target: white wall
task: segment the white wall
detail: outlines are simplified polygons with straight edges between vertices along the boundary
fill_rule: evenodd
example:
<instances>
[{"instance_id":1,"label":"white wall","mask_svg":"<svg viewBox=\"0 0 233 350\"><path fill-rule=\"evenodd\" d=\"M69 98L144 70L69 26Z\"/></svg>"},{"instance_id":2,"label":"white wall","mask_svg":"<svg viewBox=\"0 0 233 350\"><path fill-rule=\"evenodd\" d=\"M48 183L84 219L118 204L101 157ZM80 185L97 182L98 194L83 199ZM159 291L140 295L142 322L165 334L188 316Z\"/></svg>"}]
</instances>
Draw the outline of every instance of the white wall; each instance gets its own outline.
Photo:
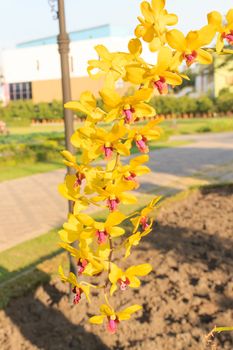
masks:
<instances>
[{"instance_id":1,"label":"white wall","mask_svg":"<svg viewBox=\"0 0 233 350\"><path fill-rule=\"evenodd\" d=\"M2 66L5 82L9 83L56 79L60 79L60 60L57 45L46 45L42 46L25 48L19 48L3 51L2 56ZM102 38L86 40L85 41L73 42L70 45L70 56L72 56L73 64L73 71L71 71L71 77L76 77L87 76L87 61L91 59L96 59L97 55L94 49L96 45L101 44L105 45L110 51L126 51L128 42L130 38L123 38L109 37L107 38ZM155 62L156 54L151 54L145 46L145 52L143 56L146 60L152 63Z\"/></svg>"}]
</instances>

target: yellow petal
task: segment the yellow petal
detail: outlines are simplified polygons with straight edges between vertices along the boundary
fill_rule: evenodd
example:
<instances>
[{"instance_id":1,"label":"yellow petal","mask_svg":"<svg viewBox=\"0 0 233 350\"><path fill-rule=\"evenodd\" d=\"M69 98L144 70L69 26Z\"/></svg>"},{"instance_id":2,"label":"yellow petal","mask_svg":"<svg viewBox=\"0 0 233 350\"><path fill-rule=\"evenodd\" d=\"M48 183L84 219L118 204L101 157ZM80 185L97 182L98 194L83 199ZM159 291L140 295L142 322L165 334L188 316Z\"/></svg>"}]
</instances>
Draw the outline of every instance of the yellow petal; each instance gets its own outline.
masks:
<instances>
[{"instance_id":1,"label":"yellow petal","mask_svg":"<svg viewBox=\"0 0 233 350\"><path fill-rule=\"evenodd\" d=\"M149 161L149 156L147 155L142 155L134 158L130 161L130 165L133 167L135 167Z\"/></svg>"},{"instance_id":2,"label":"yellow petal","mask_svg":"<svg viewBox=\"0 0 233 350\"><path fill-rule=\"evenodd\" d=\"M72 155L71 152L70 152L66 150L62 151L61 152L62 156L69 161L73 163L76 163L76 159L75 156Z\"/></svg>"},{"instance_id":3,"label":"yellow petal","mask_svg":"<svg viewBox=\"0 0 233 350\"><path fill-rule=\"evenodd\" d=\"M167 83L171 85L178 85L182 84L182 79L178 74L170 72L169 73L168 71L164 73L163 76L165 78Z\"/></svg>"},{"instance_id":4,"label":"yellow petal","mask_svg":"<svg viewBox=\"0 0 233 350\"><path fill-rule=\"evenodd\" d=\"M86 226L90 226L93 225L94 221L93 218L86 214L82 213L81 213L77 215L78 220L84 225Z\"/></svg>"},{"instance_id":5,"label":"yellow petal","mask_svg":"<svg viewBox=\"0 0 233 350\"><path fill-rule=\"evenodd\" d=\"M118 237L124 234L125 232L126 231L122 228L118 227L112 227L110 233L111 236L114 237Z\"/></svg>"},{"instance_id":6,"label":"yellow petal","mask_svg":"<svg viewBox=\"0 0 233 350\"><path fill-rule=\"evenodd\" d=\"M110 289L110 295L112 296L117 289L117 285L116 284L112 284L111 288Z\"/></svg>"},{"instance_id":7,"label":"yellow petal","mask_svg":"<svg viewBox=\"0 0 233 350\"><path fill-rule=\"evenodd\" d=\"M98 316L94 316L90 318L89 317L89 322L93 324L102 324L105 317L105 315L100 315Z\"/></svg>"},{"instance_id":8,"label":"yellow petal","mask_svg":"<svg viewBox=\"0 0 233 350\"><path fill-rule=\"evenodd\" d=\"M197 61L202 64L211 64L213 60L213 59L212 55L208 52L202 49L198 49L197 52L198 56L197 54Z\"/></svg>"},{"instance_id":9,"label":"yellow petal","mask_svg":"<svg viewBox=\"0 0 233 350\"><path fill-rule=\"evenodd\" d=\"M159 50L162 45L161 40L157 37L155 37L149 44L149 48L151 52L155 52Z\"/></svg>"},{"instance_id":10,"label":"yellow petal","mask_svg":"<svg viewBox=\"0 0 233 350\"><path fill-rule=\"evenodd\" d=\"M160 72L164 71L168 69L171 63L172 59L172 51L171 49L167 47L164 47L160 49L158 53L158 61L157 59L158 71Z\"/></svg>"},{"instance_id":11,"label":"yellow petal","mask_svg":"<svg viewBox=\"0 0 233 350\"><path fill-rule=\"evenodd\" d=\"M120 197L123 204L132 204L137 203L137 198L133 195L128 193L126 194L121 194L121 196Z\"/></svg>"},{"instance_id":12,"label":"yellow petal","mask_svg":"<svg viewBox=\"0 0 233 350\"><path fill-rule=\"evenodd\" d=\"M144 26L140 24L135 28L135 29L134 33L137 38L138 38L142 37L145 31ZM139 16L138 19L140 18Z\"/></svg>"},{"instance_id":13,"label":"yellow petal","mask_svg":"<svg viewBox=\"0 0 233 350\"><path fill-rule=\"evenodd\" d=\"M58 232L60 237L62 241L69 243L71 243L78 239L79 235L79 234L76 233L78 232L71 231L61 230Z\"/></svg>"},{"instance_id":14,"label":"yellow petal","mask_svg":"<svg viewBox=\"0 0 233 350\"><path fill-rule=\"evenodd\" d=\"M138 118L142 118L148 116L146 117L151 117L156 115L156 113L153 107L145 103L142 103L134 105L135 114Z\"/></svg>"},{"instance_id":15,"label":"yellow petal","mask_svg":"<svg viewBox=\"0 0 233 350\"><path fill-rule=\"evenodd\" d=\"M152 0L151 3L152 8L156 16L159 16L157 15L161 13L160 12L164 9L165 5L165 0Z\"/></svg>"},{"instance_id":16,"label":"yellow petal","mask_svg":"<svg viewBox=\"0 0 233 350\"><path fill-rule=\"evenodd\" d=\"M139 288L141 284L140 280L135 276L130 276L130 287L133 288Z\"/></svg>"},{"instance_id":17,"label":"yellow petal","mask_svg":"<svg viewBox=\"0 0 233 350\"><path fill-rule=\"evenodd\" d=\"M130 65L126 67L126 80L134 84L141 84L144 79L145 69L140 67L141 66L135 65Z\"/></svg>"},{"instance_id":18,"label":"yellow petal","mask_svg":"<svg viewBox=\"0 0 233 350\"><path fill-rule=\"evenodd\" d=\"M142 52L142 46L141 41L137 38L133 39L131 39L128 44L128 48L130 53L134 55L140 55Z\"/></svg>"},{"instance_id":19,"label":"yellow petal","mask_svg":"<svg viewBox=\"0 0 233 350\"><path fill-rule=\"evenodd\" d=\"M131 314L136 312L140 310L141 309L143 308L139 305L135 304L136 305L132 305L132 306L125 309L117 313L117 315L120 321L122 320L126 320L130 318Z\"/></svg>"},{"instance_id":20,"label":"yellow petal","mask_svg":"<svg viewBox=\"0 0 233 350\"><path fill-rule=\"evenodd\" d=\"M166 33L167 43L168 41L169 46L177 50L178 51L182 52L186 50L186 41L185 37L181 31L174 29Z\"/></svg>"},{"instance_id":21,"label":"yellow petal","mask_svg":"<svg viewBox=\"0 0 233 350\"><path fill-rule=\"evenodd\" d=\"M105 224L106 227L116 226L122 222L122 221L126 219L126 216L122 213L118 211L114 211L116 212L113 212L109 214Z\"/></svg>"},{"instance_id":22,"label":"yellow petal","mask_svg":"<svg viewBox=\"0 0 233 350\"><path fill-rule=\"evenodd\" d=\"M85 285L84 287L84 285L80 285L80 287L83 291L89 303L90 303L90 298L89 297L90 291L90 287Z\"/></svg>"},{"instance_id":23,"label":"yellow petal","mask_svg":"<svg viewBox=\"0 0 233 350\"><path fill-rule=\"evenodd\" d=\"M130 155L130 152L128 148L125 144L118 143L116 147L116 149L121 155L128 156Z\"/></svg>"},{"instance_id":24,"label":"yellow petal","mask_svg":"<svg viewBox=\"0 0 233 350\"><path fill-rule=\"evenodd\" d=\"M233 9L230 9L227 13L226 18L228 22L228 24L232 24L233 22Z\"/></svg>"},{"instance_id":25,"label":"yellow petal","mask_svg":"<svg viewBox=\"0 0 233 350\"><path fill-rule=\"evenodd\" d=\"M154 18L153 17L153 13L150 5L147 1L143 1L140 6L141 10L142 13L146 20L146 21L150 22L153 22Z\"/></svg>"},{"instance_id":26,"label":"yellow petal","mask_svg":"<svg viewBox=\"0 0 233 350\"><path fill-rule=\"evenodd\" d=\"M151 27L147 28L143 36L143 40L147 42L151 42L153 40L155 33L153 26L149 26Z\"/></svg>"},{"instance_id":27,"label":"yellow petal","mask_svg":"<svg viewBox=\"0 0 233 350\"><path fill-rule=\"evenodd\" d=\"M98 54L98 56L106 60L110 59L111 55L108 50L104 45L97 45L95 48L95 49Z\"/></svg>"},{"instance_id":28,"label":"yellow petal","mask_svg":"<svg viewBox=\"0 0 233 350\"><path fill-rule=\"evenodd\" d=\"M69 102L68 102L64 104L64 108L69 109L75 111L79 111L84 113L87 114L88 112L86 108L86 107L83 106L80 102L76 101L71 101Z\"/></svg>"},{"instance_id":29,"label":"yellow petal","mask_svg":"<svg viewBox=\"0 0 233 350\"><path fill-rule=\"evenodd\" d=\"M96 108L96 100L93 94L89 91L85 91L81 93L80 98L80 102L84 105L92 108L92 109Z\"/></svg>"},{"instance_id":30,"label":"yellow petal","mask_svg":"<svg viewBox=\"0 0 233 350\"><path fill-rule=\"evenodd\" d=\"M105 88L99 92L101 97L102 97L104 104L106 104L106 105L114 108L115 107L121 103L121 96L114 90L109 89Z\"/></svg>"},{"instance_id":31,"label":"yellow petal","mask_svg":"<svg viewBox=\"0 0 233 350\"><path fill-rule=\"evenodd\" d=\"M126 272L127 274L139 276L144 276L150 273L152 269L152 266L149 264L141 264L139 265L133 266L127 269Z\"/></svg>"},{"instance_id":32,"label":"yellow petal","mask_svg":"<svg viewBox=\"0 0 233 350\"><path fill-rule=\"evenodd\" d=\"M150 100L151 97L153 93L153 89L149 88L144 88L137 90L134 95L127 98L126 101L129 101L129 103L138 102L142 102Z\"/></svg>"},{"instance_id":33,"label":"yellow petal","mask_svg":"<svg viewBox=\"0 0 233 350\"><path fill-rule=\"evenodd\" d=\"M114 310L109 306L106 304L102 304L100 308L101 313L103 313L105 315L110 316L114 314Z\"/></svg>"},{"instance_id":34,"label":"yellow petal","mask_svg":"<svg viewBox=\"0 0 233 350\"><path fill-rule=\"evenodd\" d=\"M210 24L213 25L217 28L219 29L222 25L222 16L219 12L215 11L210 12L207 16L209 25Z\"/></svg>"},{"instance_id":35,"label":"yellow petal","mask_svg":"<svg viewBox=\"0 0 233 350\"><path fill-rule=\"evenodd\" d=\"M112 284L116 283L119 278L120 278L123 273L123 272L116 264L112 263L111 262L109 277L109 279Z\"/></svg>"},{"instance_id":36,"label":"yellow petal","mask_svg":"<svg viewBox=\"0 0 233 350\"><path fill-rule=\"evenodd\" d=\"M167 14L163 17L165 18L163 19L165 24L169 26L172 26L177 24L178 20L178 19L177 15L173 14Z\"/></svg>"}]
</instances>

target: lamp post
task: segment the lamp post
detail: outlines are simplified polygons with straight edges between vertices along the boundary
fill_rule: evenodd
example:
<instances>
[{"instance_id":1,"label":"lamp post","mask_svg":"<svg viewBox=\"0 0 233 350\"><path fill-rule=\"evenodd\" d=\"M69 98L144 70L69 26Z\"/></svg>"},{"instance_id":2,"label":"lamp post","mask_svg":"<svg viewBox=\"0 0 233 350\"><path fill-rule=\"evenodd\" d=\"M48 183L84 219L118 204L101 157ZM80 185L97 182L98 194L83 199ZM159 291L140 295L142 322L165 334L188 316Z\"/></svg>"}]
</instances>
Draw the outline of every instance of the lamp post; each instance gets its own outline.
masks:
<instances>
[{"instance_id":1,"label":"lamp post","mask_svg":"<svg viewBox=\"0 0 233 350\"><path fill-rule=\"evenodd\" d=\"M71 86L70 81L69 58L69 44L70 42L69 37L66 31L65 13L64 0L48 0L51 10L54 15L53 18L58 19L59 25L59 35L57 36L58 50L60 55L61 69L62 97L63 95L63 105L67 102L71 100ZM70 139L74 131L74 124L73 111L63 108L64 121L65 137L65 141L66 149L72 153L74 153L74 149L72 143L71 145ZM77 268L75 263L72 258L68 258L70 259L70 271L76 274L77 272ZM72 213L73 207L73 202L68 200L68 207L69 213ZM72 169L69 167L67 167L67 173L72 175Z\"/></svg>"}]
</instances>

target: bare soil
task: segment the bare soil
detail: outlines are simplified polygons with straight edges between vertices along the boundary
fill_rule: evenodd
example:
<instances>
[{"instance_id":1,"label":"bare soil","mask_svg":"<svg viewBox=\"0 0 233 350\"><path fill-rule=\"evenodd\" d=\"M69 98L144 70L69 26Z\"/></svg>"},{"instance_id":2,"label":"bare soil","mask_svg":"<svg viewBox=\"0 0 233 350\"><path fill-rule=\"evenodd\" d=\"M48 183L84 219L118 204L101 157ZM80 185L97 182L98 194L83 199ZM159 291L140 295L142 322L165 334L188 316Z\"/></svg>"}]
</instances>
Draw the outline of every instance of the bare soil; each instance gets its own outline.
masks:
<instances>
[{"instance_id":1,"label":"bare soil","mask_svg":"<svg viewBox=\"0 0 233 350\"><path fill-rule=\"evenodd\" d=\"M12 301L5 310L0 311L0 350L32 350L36 349L51 350L104 350L108 349L117 350L188 350L211 349L214 345L205 346L205 337L214 326L233 326L233 243L232 239L233 227L233 185L228 187L197 191L191 194L188 198L170 204L160 210L154 230L132 254L129 263L151 262L154 269L150 275L143 279L142 286L137 290L131 289L125 292L116 292L116 304L122 307L135 303L143 304L143 311L138 312L132 319L121 323L116 335L108 334L104 325L100 326L89 325L87 317L97 312L97 298L94 293L92 307L88 308L85 300L75 307L70 304L66 295L67 287L57 281L40 287L35 291ZM218 335L215 338L217 349L233 350L233 336L231 332Z\"/></svg>"}]
</instances>

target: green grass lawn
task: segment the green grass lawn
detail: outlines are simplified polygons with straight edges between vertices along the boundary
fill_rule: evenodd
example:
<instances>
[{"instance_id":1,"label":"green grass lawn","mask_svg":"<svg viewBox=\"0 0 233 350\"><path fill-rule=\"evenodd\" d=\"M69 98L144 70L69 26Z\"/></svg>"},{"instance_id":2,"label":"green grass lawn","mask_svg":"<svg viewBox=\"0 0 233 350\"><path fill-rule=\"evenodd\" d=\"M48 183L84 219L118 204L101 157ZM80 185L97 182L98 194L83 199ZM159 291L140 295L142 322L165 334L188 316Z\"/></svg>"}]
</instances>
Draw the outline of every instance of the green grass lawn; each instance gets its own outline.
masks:
<instances>
[{"instance_id":1,"label":"green grass lawn","mask_svg":"<svg viewBox=\"0 0 233 350\"><path fill-rule=\"evenodd\" d=\"M38 163L20 163L13 165L5 165L1 164L0 167L0 182L7 180L11 180L17 178L19 178L36 174L41 173L43 173L58 169L63 167L62 162L47 163L40 162L36 162Z\"/></svg>"},{"instance_id":2,"label":"green grass lawn","mask_svg":"<svg viewBox=\"0 0 233 350\"><path fill-rule=\"evenodd\" d=\"M160 125L164 128L165 133L172 134L188 134L204 132L216 132L233 131L233 118L227 117L222 117L220 118L206 119L202 118L188 119L166 120ZM25 134L47 132L64 132L64 125L35 125L37 126L19 127L9 127L10 133L13 134ZM83 124L79 122L74 124L76 129Z\"/></svg>"},{"instance_id":3,"label":"green grass lawn","mask_svg":"<svg viewBox=\"0 0 233 350\"><path fill-rule=\"evenodd\" d=\"M188 119L166 120L160 125L164 130L165 134L171 135L176 134L190 134L210 132L222 132L233 131L233 118L227 117L221 117L223 118L203 119L205 118Z\"/></svg>"},{"instance_id":4,"label":"green grass lawn","mask_svg":"<svg viewBox=\"0 0 233 350\"><path fill-rule=\"evenodd\" d=\"M66 169L62 162L62 156L60 162L48 162L24 163L23 162L15 164L0 164L0 182L14 179L32 175L40 173L43 173L63 168ZM166 142L159 142L161 143L153 142L149 148L152 150L175 147L181 146L189 143L189 141L168 141ZM131 154L137 154L138 150L136 146L133 146Z\"/></svg>"},{"instance_id":5,"label":"green grass lawn","mask_svg":"<svg viewBox=\"0 0 233 350\"><path fill-rule=\"evenodd\" d=\"M62 124L47 125L45 124L37 124L39 125L17 127L13 126L8 128L10 132L10 134L21 134L19 135L26 134L35 133L54 132L64 132L64 125ZM81 126L83 124L79 122L75 122L75 128L77 128Z\"/></svg>"},{"instance_id":6,"label":"green grass lawn","mask_svg":"<svg viewBox=\"0 0 233 350\"><path fill-rule=\"evenodd\" d=\"M164 133L159 141L151 143L151 150L164 148L181 146L190 143L187 141L169 141L169 136L173 135L215 132L233 131L233 118L218 118L208 119L198 118L196 119L165 120L165 121L161 123ZM63 167L62 162L48 162L26 163L22 162L16 165L0 165L0 181L8 180L40 173L47 172ZM46 133L50 134L54 132L62 135L63 127L62 125L40 125L38 126L10 128L11 133L8 139L12 142L21 142L25 143L30 142L31 139L35 137L35 134L46 139ZM136 154L138 151L135 145L132 149L132 154ZM79 127L82 123L77 123L75 127ZM2 140L3 137L6 142L6 136L0 136ZM142 122L141 126L147 122Z\"/></svg>"}]
</instances>

